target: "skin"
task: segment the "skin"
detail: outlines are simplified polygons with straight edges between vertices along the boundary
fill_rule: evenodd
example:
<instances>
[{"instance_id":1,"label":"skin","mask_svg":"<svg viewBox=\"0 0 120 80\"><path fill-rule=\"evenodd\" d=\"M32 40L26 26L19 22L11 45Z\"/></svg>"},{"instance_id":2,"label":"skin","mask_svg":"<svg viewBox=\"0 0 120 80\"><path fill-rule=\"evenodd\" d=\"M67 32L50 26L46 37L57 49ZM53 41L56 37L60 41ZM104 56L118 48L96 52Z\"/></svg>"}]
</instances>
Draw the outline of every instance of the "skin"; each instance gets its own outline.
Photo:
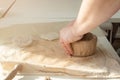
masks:
<instances>
[{"instance_id":1,"label":"skin","mask_svg":"<svg viewBox=\"0 0 120 80\"><path fill-rule=\"evenodd\" d=\"M76 41L81 39L83 36L85 34L89 32L93 29L95 28L107 20L113 15L120 9L120 0L83 0L78 14L77 18L73 21L66 27L61 30L60 33L60 42L62 46L68 55L72 55L74 54L70 44Z\"/></svg>"}]
</instances>

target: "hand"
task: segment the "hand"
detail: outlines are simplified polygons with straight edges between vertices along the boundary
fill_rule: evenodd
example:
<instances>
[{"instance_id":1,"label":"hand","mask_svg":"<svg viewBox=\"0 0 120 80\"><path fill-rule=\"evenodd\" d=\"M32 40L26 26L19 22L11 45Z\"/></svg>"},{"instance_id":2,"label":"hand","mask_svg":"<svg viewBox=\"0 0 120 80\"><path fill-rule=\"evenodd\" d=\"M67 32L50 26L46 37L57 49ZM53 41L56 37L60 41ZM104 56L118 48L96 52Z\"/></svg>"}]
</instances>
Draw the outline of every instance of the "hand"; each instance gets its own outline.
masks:
<instances>
[{"instance_id":1,"label":"hand","mask_svg":"<svg viewBox=\"0 0 120 80\"><path fill-rule=\"evenodd\" d=\"M60 32L60 42L66 53L71 56L73 55L73 51L71 46L70 43L74 42L81 39L83 37L78 35L79 34L76 34L75 26L74 28L74 22L71 22L67 27L63 28Z\"/></svg>"}]
</instances>

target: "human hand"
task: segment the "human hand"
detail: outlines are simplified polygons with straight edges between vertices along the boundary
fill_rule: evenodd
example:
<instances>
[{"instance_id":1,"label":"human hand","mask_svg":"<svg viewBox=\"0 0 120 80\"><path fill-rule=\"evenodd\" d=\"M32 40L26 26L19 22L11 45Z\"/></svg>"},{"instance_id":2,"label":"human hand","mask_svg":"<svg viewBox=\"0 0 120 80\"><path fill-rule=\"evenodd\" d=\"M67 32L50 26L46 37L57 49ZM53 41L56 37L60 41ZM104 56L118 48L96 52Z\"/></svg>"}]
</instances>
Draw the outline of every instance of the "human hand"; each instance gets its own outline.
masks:
<instances>
[{"instance_id":1,"label":"human hand","mask_svg":"<svg viewBox=\"0 0 120 80\"><path fill-rule=\"evenodd\" d=\"M74 25L75 27L74 22L71 22L67 27L63 28L60 32L60 42L66 53L71 56L73 55L73 51L71 45L70 46L71 43L81 39L83 37L81 36L78 34L77 35Z\"/></svg>"}]
</instances>

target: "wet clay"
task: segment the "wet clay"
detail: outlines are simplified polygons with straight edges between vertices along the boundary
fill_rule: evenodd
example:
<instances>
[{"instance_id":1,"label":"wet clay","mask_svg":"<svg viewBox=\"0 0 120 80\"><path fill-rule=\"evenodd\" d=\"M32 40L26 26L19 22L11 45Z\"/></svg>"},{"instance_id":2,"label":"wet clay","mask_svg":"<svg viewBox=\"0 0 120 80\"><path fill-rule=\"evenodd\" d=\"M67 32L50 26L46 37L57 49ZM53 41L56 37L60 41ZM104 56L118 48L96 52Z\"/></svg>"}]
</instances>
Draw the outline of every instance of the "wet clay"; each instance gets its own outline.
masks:
<instances>
[{"instance_id":1,"label":"wet clay","mask_svg":"<svg viewBox=\"0 0 120 80\"><path fill-rule=\"evenodd\" d=\"M84 35L82 39L73 43L72 42L72 47L74 52L73 56L82 57L84 57L92 55L95 53L96 49L97 37L91 33L88 33Z\"/></svg>"}]
</instances>

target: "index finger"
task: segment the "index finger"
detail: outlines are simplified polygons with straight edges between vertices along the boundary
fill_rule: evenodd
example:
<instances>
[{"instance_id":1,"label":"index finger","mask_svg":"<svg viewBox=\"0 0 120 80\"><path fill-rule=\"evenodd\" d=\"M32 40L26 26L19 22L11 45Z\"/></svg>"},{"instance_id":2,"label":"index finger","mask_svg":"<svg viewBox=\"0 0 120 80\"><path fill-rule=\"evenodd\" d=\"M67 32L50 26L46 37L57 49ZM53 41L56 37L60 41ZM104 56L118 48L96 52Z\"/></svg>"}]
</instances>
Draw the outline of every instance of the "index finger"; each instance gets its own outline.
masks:
<instances>
[{"instance_id":1,"label":"index finger","mask_svg":"<svg viewBox=\"0 0 120 80\"><path fill-rule=\"evenodd\" d=\"M68 55L72 56L73 52L71 45L68 43L63 42L65 41L60 40L60 42L62 45L67 54L70 54Z\"/></svg>"},{"instance_id":2,"label":"index finger","mask_svg":"<svg viewBox=\"0 0 120 80\"><path fill-rule=\"evenodd\" d=\"M71 56L73 55L73 51L71 46L70 43L63 43L66 49Z\"/></svg>"}]
</instances>

